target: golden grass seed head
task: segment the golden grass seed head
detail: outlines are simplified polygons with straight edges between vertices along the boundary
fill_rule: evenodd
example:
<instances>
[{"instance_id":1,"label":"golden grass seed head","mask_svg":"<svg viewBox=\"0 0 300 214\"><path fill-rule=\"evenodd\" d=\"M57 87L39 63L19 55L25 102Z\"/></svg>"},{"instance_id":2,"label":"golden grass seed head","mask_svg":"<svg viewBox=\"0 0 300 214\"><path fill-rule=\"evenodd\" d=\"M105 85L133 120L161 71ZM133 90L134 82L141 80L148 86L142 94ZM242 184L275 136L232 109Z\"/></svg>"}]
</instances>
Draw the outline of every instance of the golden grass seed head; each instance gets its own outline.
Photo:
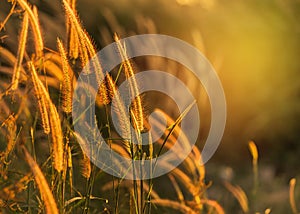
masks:
<instances>
[{"instance_id":1,"label":"golden grass seed head","mask_svg":"<svg viewBox=\"0 0 300 214\"><path fill-rule=\"evenodd\" d=\"M65 50L62 43L60 39L57 38L57 42L58 48L61 56L63 75L62 92L63 96L62 103L63 109L66 113L70 113L72 110L72 88L71 73L71 69L68 62Z\"/></svg>"},{"instance_id":2,"label":"golden grass seed head","mask_svg":"<svg viewBox=\"0 0 300 214\"><path fill-rule=\"evenodd\" d=\"M22 27L19 38L19 44L17 56L17 62L15 63L12 80L12 84L11 88L12 90L16 90L18 87L21 69L22 69L22 64L25 50L26 46L27 37L28 29L28 13L26 12L24 12L24 16L22 24Z\"/></svg>"}]
</instances>

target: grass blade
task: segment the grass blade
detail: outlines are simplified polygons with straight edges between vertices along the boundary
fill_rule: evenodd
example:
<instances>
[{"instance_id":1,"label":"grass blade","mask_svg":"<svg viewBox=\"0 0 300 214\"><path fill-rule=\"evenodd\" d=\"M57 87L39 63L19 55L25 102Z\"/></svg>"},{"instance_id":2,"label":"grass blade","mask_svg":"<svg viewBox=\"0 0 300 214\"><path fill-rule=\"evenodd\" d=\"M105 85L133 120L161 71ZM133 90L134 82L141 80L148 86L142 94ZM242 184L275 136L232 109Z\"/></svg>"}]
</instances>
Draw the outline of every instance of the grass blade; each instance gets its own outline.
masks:
<instances>
[{"instance_id":1,"label":"grass blade","mask_svg":"<svg viewBox=\"0 0 300 214\"><path fill-rule=\"evenodd\" d=\"M41 170L38 165L31 156L27 150L23 145L22 148L22 152L23 150L24 157L32 172L37 185L43 200L45 204L46 212L48 214L57 214L59 213L57 207L57 206L52 193L46 180Z\"/></svg>"}]
</instances>

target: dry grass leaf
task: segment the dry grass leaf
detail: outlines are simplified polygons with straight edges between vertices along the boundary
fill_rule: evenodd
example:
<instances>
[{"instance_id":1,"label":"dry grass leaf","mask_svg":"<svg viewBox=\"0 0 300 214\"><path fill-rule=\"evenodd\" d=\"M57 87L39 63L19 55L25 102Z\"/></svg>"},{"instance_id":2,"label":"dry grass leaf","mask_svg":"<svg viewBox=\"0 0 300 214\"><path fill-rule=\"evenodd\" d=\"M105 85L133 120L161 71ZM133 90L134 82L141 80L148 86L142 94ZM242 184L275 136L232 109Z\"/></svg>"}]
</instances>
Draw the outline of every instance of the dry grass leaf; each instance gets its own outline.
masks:
<instances>
[{"instance_id":1,"label":"dry grass leaf","mask_svg":"<svg viewBox=\"0 0 300 214\"><path fill-rule=\"evenodd\" d=\"M212 207L216 210L218 214L225 214L225 212L218 202L213 200L203 199L201 199L201 204L205 204L211 207Z\"/></svg>"},{"instance_id":2,"label":"dry grass leaf","mask_svg":"<svg viewBox=\"0 0 300 214\"><path fill-rule=\"evenodd\" d=\"M48 214L59 214L56 203L53 196L48 184L41 170L38 165L31 156L27 150L24 146L22 146L22 150L24 154L24 157L32 172L37 185L43 200L45 204L46 212Z\"/></svg>"},{"instance_id":3,"label":"dry grass leaf","mask_svg":"<svg viewBox=\"0 0 300 214\"><path fill-rule=\"evenodd\" d=\"M175 176L169 175L168 176L177 194L178 199L181 204L185 203L184 202L184 196L175 178L173 177Z\"/></svg>"},{"instance_id":4,"label":"dry grass leaf","mask_svg":"<svg viewBox=\"0 0 300 214\"><path fill-rule=\"evenodd\" d=\"M195 214L199 213L195 211L189 207L176 201L174 201L166 199L154 199L150 201L152 202L150 203L157 205L165 207L168 207L181 212L185 214Z\"/></svg>"},{"instance_id":5,"label":"dry grass leaf","mask_svg":"<svg viewBox=\"0 0 300 214\"><path fill-rule=\"evenodd\" d=\"M116 152L123 157L128 158L128 160L131 156L130 153L128 149L128 147L119 145L117 144L113 143L110 145L112 150Z\"/></svg>"},{"instance_id":6,"label":"dry grass leaf","mask_svg":"<svg viewBox=\"0 0 300 214\"><path fill-rule=\"evenodd\" d=\"M203 183L205 176L205 168L202 162L201 154L199 150L196 146L194 146L191 153L189 155L184 161L183 163L189 171L193 176L197 183ZM179 126L175 126L174 131L173 129L172 135L169 136L168 140L165 144L164 147L168 149L171 149L177 140L179 143L179 145L185 145L190 146L190 143L188 139ZM172 118L163 111L160 109L155 109L155 112L157 112L165 118L167 122L167 126L171 126L176 123L175 122ZM153 120L155 128L156 129L165 130L165 136L167 136L167 131L165 126L157 120ZM158 143L162 145L164 141L161 137L157 142ZM178 151L178 156L180 156L182 152Z\"/></svg>"},{"instance_id":7,"label":"dry grass leaf","mask_svg":"<svg viewBox=\"0 0 300 214\"><path fill-rule=\"evenodd\" d=\"M248 203L248 199L244 191L238 186L234 186L227 182L224 183L225 186L233 195L238 201L244 213L248 213L249 209Z\"/></svg>"},{"instance_id":8,"label":"dry grass leaf","mask_svg":"<svg viewBox=\"0 0 300 214\"><path fill-rule=\"evenodd\" d=\"M45 60L44 59L43 66L45 69L46 73L50 75L51 76L53 76L56 80L60 82L63 81L64 76L62 70L57 64L50 60ZM38 64L35 65L38 66Z\"/></svg>"},{"instance_id":9,"label":"dry grass leaf","mask_svg":"<svg viewBox=\"0 0 300 214\"><path fill-rule=\"evenodd\" d=\"M15 67L17 63L17 60L13 53L12 53L8 50L6 48L0 47L0 55L1 61L5 62L13 67ZM14 70L9 67L0 66L1 68L1 72L9 75L13 75L14 71ZM22 65L20 67L20 74L19 81L26 81L27 79L27 78L26 74ZM7 87L8 89L10 88L8 87ZM5 84L0 84L3 85ZM0 97L1 99L1 94Z\"/></svg>"},{"instance_id":10,"label":"dry grass leaf","mask_svg":"<svg viewBox=\"0 0 300 214\"><path fill-rule=\"evenodd\" d=\"M0 47L0 55L1 59L6 60L4 61L13 66L14 66L17 60L14 54L12 53L8 50L6 48Z\"/></svg>"}]
</instances>

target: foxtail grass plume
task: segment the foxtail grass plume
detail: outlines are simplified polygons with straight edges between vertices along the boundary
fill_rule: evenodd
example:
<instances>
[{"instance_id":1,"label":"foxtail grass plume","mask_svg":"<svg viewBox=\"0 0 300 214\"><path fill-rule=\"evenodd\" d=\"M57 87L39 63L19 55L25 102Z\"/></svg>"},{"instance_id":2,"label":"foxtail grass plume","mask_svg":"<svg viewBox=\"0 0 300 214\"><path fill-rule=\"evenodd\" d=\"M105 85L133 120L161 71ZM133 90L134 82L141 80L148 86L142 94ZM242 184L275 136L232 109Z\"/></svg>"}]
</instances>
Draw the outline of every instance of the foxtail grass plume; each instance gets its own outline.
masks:
<instances>
[{"instance_id":1,"label":"foxtail grass plume","mask_svg":"<svg viewBox=\"0 0 300 214\"><path fill-rule=\"evenodd\" d=\"M64 112L69 113L72 111L72 86L71 69L68 62L65 50L62 43L60 39L57 39L57 43L58 47L61 57L63 74L62 92L63 96L62 103L62 105Z\"/></svg>"},{"instance_id":2,"label":"foxtail grass plume","mask_svg":"<svg viewBox=\"0 0 300 214\"><path fill-rule=\"evenodd\" d=\"M258 151L256 145L253 141L250 141L248 145L249 146L249 150L252 156L253 164L253 165L257 165L258 157Z\"/></svg>"},{"instance_id":3,"label":"foxtail grass plume","mask_svg":"<svg viewBox=\"0 0 300 214\"><path fill-rule=\"evenodd\" d=\"M73 9L66 0L63 0L63 4L65 9L66 14L70 23L70 28L74 28L74 34L76 34L77 35L72 37L78 41L76 41L79 45L79 55L81 60L82 66L83 68L88 62L93 67L92 71L86 71L91 72L95 72L96 76L97 83L100 87L100 85L102 81L100 80L104 80L104 77L101 65L99 60L96 56L96 50L91 39L90 38L87 32L85 31L80 23L78 16L74 7ZM101 92L102 94L106 93L106 90L105 90Z\"/></svg>"},{"instance_id":4,"label":"foxtail grass plume","mask_svg":"<svg viewBox=\"0 0 300 214\"><path fill-rule=\"evenodd\" d=\"M28 14L29 18L31 27L33 31L35 42L36 53L38 57L42 57L43 56L43 52L44 46L42 35L40 29L39 20L38 22L37 12L34 12L28 2L24 0L17 0L17 1L24 11L25 9ZM35 8L34 10L36 10Z\"/></svg>"},{"instance_id":5,"label":"foxtail grass plume","mask_svg":"<svg viewBox=\"0 0 300 214\"><path fill-rule=\"evenodd\" d=\"M81 172L82 176L86 178L86 179L90 178L91 172L91 164L89 159L83 152L83 158L81 160L81 164L80 162L81 168Z\"/></svg>"},{"instance_id":6,"label":"foxtail grass plume","mask_svg":"<svg viewBox=\"0 0 300 214\"><path fill-rule=\"evenodd\" d=\"M52 102L50 102L49 105L49 109L50 115L49 115L51 130L52 147L53 151L54 168L59 172L61 172L63 169L63 160L64 154L63 150L64 146L63 139L63 135L61 127L60 119L56 108Z\"/></svg>"},{"instance_id":7,"label":"foxtail grass plume","mask_svg":"<svg viewBox=\"0 0 300 214\"><path fill-rule=\"evenodd\" d=\"M52 102L50 98L49 94L45 87L39 78L32 62L29 62L28 65L30 69L33 83L34 85L35 93L37 97L40 113L41 115L43 128L45 133L49 134L51 129L51 136L53 151L53 156L54 168L60 173L63 169L63 136L61 127L60 120L57 110L55 106Z\"/></svg>"},{"instance_id":8,"label":"foxtail grass plume","mask_svg":"<svg viewBox=\"0 0 300 214\"><path fill-rule=\"evenodd\" d=\"M128 58L125 47L122 43L121 45L120 39L116 33L115 32L114 37L114 38L117 44L118 50L121 56L123 63L124 67L125 75L129 82L131 95L135 98L132 104L132 109L134 120L136 124L135 125L138 131L140 132L144 130L144 113L143 108L142 99L140 95L138 86L136 80L134 76L134 70L131 62Z\"/></svg>"},{"instance_id":9,"label":"foxtail grass plume","mask_svg":"<svg viewBox=\"0 0 300 214\"><path fill-rule=\"evenodd\" d=\"M20 75L21 70L22 66L23 59L26 46L27 35L28 31L28 13L26 12L24 12L24 16L22 24L22 27L19 38L19 44L17 56L17 62L15 63L12 80L12 84L11 88L12 90L16 90L18 87Z\"/></svg>"},{"instance_id":10,"label":"foxtail grass plume","mask_svg":"<svg viewBox=\"0 0 300 214\"><path fill-rule=\"evenodd\" d=\"M83 154L81 161L80 159L81 173L84 176L82 177L88 178L86 179L90 178L91 172L91 164L89 159L87 155L85 154L91 152L89 147L85 145L87 145L86 141L76 132L73 133L74 136L81 146L85 146L85 148L82 148L82 156Z\"/></svg>"},{"instance_id":11,"label":"foxtail grass plume","mask_svg":"<svg viewBox=\"0 0 300 214\"><path fill-rule=\"evenodd\" d=\"M124 104L118 92L114 82L112 78L108 73L106 77L106 78L109 90L109 94L111 94L111 98L113 95L116 103L116 109L114 109L116 112L117 113L120 130L123 133L120 133L123 138L127 141L130 139L130 122L126 113Z\"/></svg>"},{"instance_id":12,"label":"foxtail grass plume","mask_svg":"<svg viewBox=\"0 0 300 214\"><path fill-rule=\"evenodd\" d=\"M31 73L32 80L34 87L35 94L38 102L39 109L41 116L42 124L44 131L45 134L49 134L50 132L50 125L48 112L49 98L50 100L49 95L38 77L36 70L32 62L29 62L28 65L29 69Z\"/></svg>"},{"instance_id":13,"label":"foxtail grass plume","mask_svg":"<svg viewBox=\"0 0 300 214\"><path fill-rule=\"evenodd\" d=\"M258 150L256 144L255 145L254 141L250 141L248 145L249 146L249 150L252 156L252 162L254 179L253 194L255 195L257 191L258 185Z\"/></svg>"},{"instance_id":14,"label":"foxtail grass plume","mask_svg":"<svg viewBox=\"0 0 300 214\"><path fill-rule=\"evenodd\" d=\"M270 214L271 213L271 209L269 208L268 207L265 211L265 214Z\"/></svg>"},{"instance_id":15,"label":"foxtail grass plume","mask_svg":"<svg viewBox=\"0 0 300 214\"><path fill-rule=\"evenodd\" d=\"M110 84L107 76L106 76L100 85L98 91L99 101L101 104L106 105L110 104L112 100L113 95L112 88L112 87L116 87L113 85L108 85ZM108 73L107 75L109 75Z\"/></svg>"},{"instance_id":16,"label":"foxtail grass plume","mask_svg":"<svg viewBox=\"0 0 300 214\"><path fill-rule=\"evenodd\" d=\"M292 178L290 181L289 186L290 184L289 195L290 204L292 211L293 214L298 214L298 211L296 206L295 197L295 192L296 178Z\"/></svg>"},{"instance_id":17,"label":"foxtail grass plume","mask_svg":"<svg viewBox=\"0 0 300 214\"><path fill-rule=\"evenodd\" d=\"M70 58L77 59L79 56L79 39L73 24L71 23L70 18L69 16L66 16L66 25L68 41L68 54ZM70 7L74 12L76 9L76 0L67 0L67 2L70 6Z\"/></svg>"},{"instance_id":18,"label":"foxtail grass plume","mask_svg":"<svg viewBox=\"0 0 300 214\"><path fill-rule=\"evenodd\" d=\"M12 115L10 115L3 123L1 126L1 128L4 124L7 128L8 132L8 139L6 148L4 152L4 158L6 159L10 153L11 153L14 148L16 143L17 131L16 118Z\"/></svg>"},{"instance_id":19,"label":"foxtail grass plume","mask_svg":"<svg viewBox=\"0 0 300 214\"><path fill-rule=\"evenodd\" d=\"M80 54L81 61L83 66L87 63L88 63L90 57L96 54L92 43L87 34L83 29L81 25L77 14L75 8L71 8L70 3L65 0L63 0L63 4L65 9L66 15L68 17L68 21L70 24L70 28L72 28L75 30L77 37L77 41L80 46L79 50Z\"/></svg>"}]
</instances>

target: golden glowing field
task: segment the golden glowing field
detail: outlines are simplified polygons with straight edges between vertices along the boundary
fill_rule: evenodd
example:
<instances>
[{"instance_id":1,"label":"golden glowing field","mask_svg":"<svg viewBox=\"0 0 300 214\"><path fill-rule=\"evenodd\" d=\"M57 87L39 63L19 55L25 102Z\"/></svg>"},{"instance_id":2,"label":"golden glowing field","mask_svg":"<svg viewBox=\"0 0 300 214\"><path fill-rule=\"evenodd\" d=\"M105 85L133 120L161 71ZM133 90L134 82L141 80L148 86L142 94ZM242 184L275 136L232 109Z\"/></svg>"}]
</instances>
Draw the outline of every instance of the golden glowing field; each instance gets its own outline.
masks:
<instances>
[{"instance_id":1,"label":"golden glowing field","mask_svg":"<svg viewBox=\"0 0 300 214\"><path fill-rule=\"evenodd\" d=\"M190 213L210 214L237 213L299 213L300 188L296 182L299 176L300 138L299 130L300 110L300 4L299 0L246 1L202 0L153 1L131 0L110 1L82 0L1 0L0 9L0 213ZM81 70L99 50L112 42L116 42L116 51L124 61L104 78L100 60L93 61L99 87L96 99L96 122L107 144L119 154L132 160L151 160L170 150L177 140L183 145L190 145L184 132L181 136L181 121L193 105L198 105L201 118L201 127L196 145L186 159L177 167L167 174L157 178L140 181L122 179L108 174L94 165L82 150L80 145L89 139L74 130L72 114L73 93ZM152 33L169 35L188 42L200 50L213 65L223 85L227 103L227 122L222 142L211 160L202 166L201 150L209 131L211 109L207 95L203 87L184 66L171 60L157 57L139 57L129 60L126 51L126 44L121 43L120 39L133 35ZM134 77L136 73L151 69L157 69L171 73L184 82L196 98L196 102L190 104L184 113L180 114L173 101L165 95L153 92L138 95L131 104L129 119L127 119L124 104L116 92L123 81L130 79L130 93L139 94L139 87ZM158 120L154 121L156 126L165 129L159 140L146 146L131 143L130 122L139 135L149 129L148 115L155 109L166 118L167 128ZM118 119L122 134L130 137L122 139L111 125L110 111L113 97L116 102ZM160 84L169 84L162 81L156 80Z\"/></svg>"}]
</instances>

